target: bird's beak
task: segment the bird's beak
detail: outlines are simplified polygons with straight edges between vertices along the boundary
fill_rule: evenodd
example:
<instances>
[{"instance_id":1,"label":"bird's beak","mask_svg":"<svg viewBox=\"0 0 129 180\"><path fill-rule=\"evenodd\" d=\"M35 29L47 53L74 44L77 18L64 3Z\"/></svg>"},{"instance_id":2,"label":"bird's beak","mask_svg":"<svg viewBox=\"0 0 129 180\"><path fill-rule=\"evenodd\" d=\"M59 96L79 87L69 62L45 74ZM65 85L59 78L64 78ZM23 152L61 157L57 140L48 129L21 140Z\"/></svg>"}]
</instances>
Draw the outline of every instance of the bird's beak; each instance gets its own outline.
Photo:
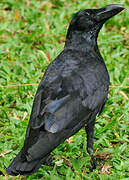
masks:
<instances>
[{"instance_id":1,"label":"bird's beak","mask_svg":"<svg viewBox=\"0 0 129 180\"><path fill-rule=\"evenodd\" d=\"M123 10L125 9L122 5L116 4L111 4L113 5L109 5L102 8L98 9L98 13L97 11L96 16L95 18L97 22L105 21L109 19L113 16L117 14Z\"/></svg>"}]
</instances>

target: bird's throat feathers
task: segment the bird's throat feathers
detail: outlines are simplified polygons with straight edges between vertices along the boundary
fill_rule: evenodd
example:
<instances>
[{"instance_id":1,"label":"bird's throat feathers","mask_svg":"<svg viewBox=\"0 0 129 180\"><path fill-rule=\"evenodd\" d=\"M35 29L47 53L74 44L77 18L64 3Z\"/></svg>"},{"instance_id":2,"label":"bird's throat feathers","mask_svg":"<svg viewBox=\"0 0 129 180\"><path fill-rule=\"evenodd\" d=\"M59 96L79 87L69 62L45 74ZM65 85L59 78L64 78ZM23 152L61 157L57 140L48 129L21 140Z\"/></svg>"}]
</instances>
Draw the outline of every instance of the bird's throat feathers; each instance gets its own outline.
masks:
<instances>
[{"instance_id":1,"label":"bird's throat feathers","mask_svg":"<svg viewBox=\"0 0 129 180\"><path fill-rule=\"evenodd\" d=\"M70 28L69 26L69 28L66 39L65 48L76 49L87 52L92 49L96 50L94 51L98 50L97 39L100 28L100 27L92 29L91 30L87 32L83 31L72 31Z\"/></svg>"}]
</instances>

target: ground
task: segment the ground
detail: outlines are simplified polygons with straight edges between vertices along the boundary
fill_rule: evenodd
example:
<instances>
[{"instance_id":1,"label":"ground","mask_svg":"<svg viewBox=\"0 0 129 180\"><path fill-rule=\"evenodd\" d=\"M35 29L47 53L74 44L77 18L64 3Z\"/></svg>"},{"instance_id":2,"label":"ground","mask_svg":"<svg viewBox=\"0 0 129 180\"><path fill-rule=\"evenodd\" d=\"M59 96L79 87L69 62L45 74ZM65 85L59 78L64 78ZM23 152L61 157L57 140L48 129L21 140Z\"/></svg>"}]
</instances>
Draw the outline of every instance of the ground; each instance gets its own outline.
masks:
<instances>
[{"instance_id":1,"label":"ground","mask_svg":"<svg viewBox=\"0 0 129 180\"><path fill-rule=\"evenodd\" d=\"M108 99L103 114L97 119L95 127L95 138L94 147L95 155L98 160L99 167L93 172L89 174L87 166L90 165L90 158L86 150L86 137L84 129L81 130L75 135L56 148L53 152L55 159L53 163L49 166L42 166L37 173L29 177L18 176L13 179L24 179L31 180L35 179L56 180L66 179L67 180L119 180L129 180L129 99L128 95L129 91L129 25L129 0L110 0L106 1L96 0L77 0L48 0L44 1L38 0L1 0L0 5L0 130L0 180L6 179L9 180L13 178L6 173L6 167L7 167L23 145L25 133L31 111L33 99L38 85L49 63L62 51L68 26L71 19L74 13L81 9L90 8L97 8L108 4L117 3L123 4L126 9L118 15L109 20L103 27L99 35L98 42L101 53L105 60L110 76L110 89Z\"/></svg>"}]
</instances>

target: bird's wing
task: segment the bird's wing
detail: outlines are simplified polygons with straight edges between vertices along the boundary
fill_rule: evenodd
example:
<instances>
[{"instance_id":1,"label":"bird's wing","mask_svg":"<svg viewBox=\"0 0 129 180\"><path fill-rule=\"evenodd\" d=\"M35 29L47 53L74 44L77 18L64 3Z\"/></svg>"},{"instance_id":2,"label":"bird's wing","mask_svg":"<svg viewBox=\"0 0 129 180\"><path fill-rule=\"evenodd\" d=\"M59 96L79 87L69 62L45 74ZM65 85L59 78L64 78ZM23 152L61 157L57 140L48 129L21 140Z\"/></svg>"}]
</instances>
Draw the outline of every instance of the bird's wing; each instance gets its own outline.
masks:
<instances>
[{"instance_id":1,"label":"bird's wing","mask_svg":"<svg viewBox=\"0 0 129 180\"><path fill-rule=\"evenodd\" d=\"M105 80L101 81L102 77L99 76L92 72L87 72L89 71L84 68L80 69L73 70L67 77L66 72L59 75L49 85L48 90L48 92L50 88L52 90L50 94L47 98L43 98L44 94L45 93L43 88L39 87L35 97L33 108L30 121L30 126L35 129L41 127L43 124L46 131L53 133L56 133L70 126L72 127L79 121L82 113L84 115L82 116L87 116L86 112L94 112L95 109L97 109L97 113L101 113L102 110L104 105L107 98L108 88L108 84Z\"/></svg>"}]
</instances>

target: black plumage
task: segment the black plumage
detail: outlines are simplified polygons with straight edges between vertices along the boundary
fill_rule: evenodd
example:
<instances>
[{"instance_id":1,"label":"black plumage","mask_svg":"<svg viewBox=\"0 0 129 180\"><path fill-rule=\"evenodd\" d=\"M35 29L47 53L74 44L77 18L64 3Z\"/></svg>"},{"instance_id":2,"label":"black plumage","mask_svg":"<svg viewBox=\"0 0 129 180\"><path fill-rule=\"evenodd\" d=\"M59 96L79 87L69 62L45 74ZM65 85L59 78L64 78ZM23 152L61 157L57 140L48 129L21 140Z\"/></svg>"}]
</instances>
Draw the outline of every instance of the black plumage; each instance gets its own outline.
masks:
<instances>
[{"instance_id":1,"label":"black plumage","mask_svg":"<svg viewBox=\"0 0 129 180\"><path fill-rule=\"evenodd\" d=\"M64 49L48 67L41 81L36 93L34 101L31 115L25 138L24 146L7 169L7 173L14 176L19 174L26 175L30 175L37 171L41 165L45 163L49 156L50 152L66 139L73 135L83 127L85 127L87 135L87 150L92 159L93 169L97 166L93 154L93 146L94 126L96 115L100 115L102 113L107 98L109 85L109 76L103 59L99 51L97 44L97 40L98 34L104 22L124 9L121 5L114 4L98 9L88 9L77 12L71 22L68 30Z\"/></svg>"}]
</instances>

